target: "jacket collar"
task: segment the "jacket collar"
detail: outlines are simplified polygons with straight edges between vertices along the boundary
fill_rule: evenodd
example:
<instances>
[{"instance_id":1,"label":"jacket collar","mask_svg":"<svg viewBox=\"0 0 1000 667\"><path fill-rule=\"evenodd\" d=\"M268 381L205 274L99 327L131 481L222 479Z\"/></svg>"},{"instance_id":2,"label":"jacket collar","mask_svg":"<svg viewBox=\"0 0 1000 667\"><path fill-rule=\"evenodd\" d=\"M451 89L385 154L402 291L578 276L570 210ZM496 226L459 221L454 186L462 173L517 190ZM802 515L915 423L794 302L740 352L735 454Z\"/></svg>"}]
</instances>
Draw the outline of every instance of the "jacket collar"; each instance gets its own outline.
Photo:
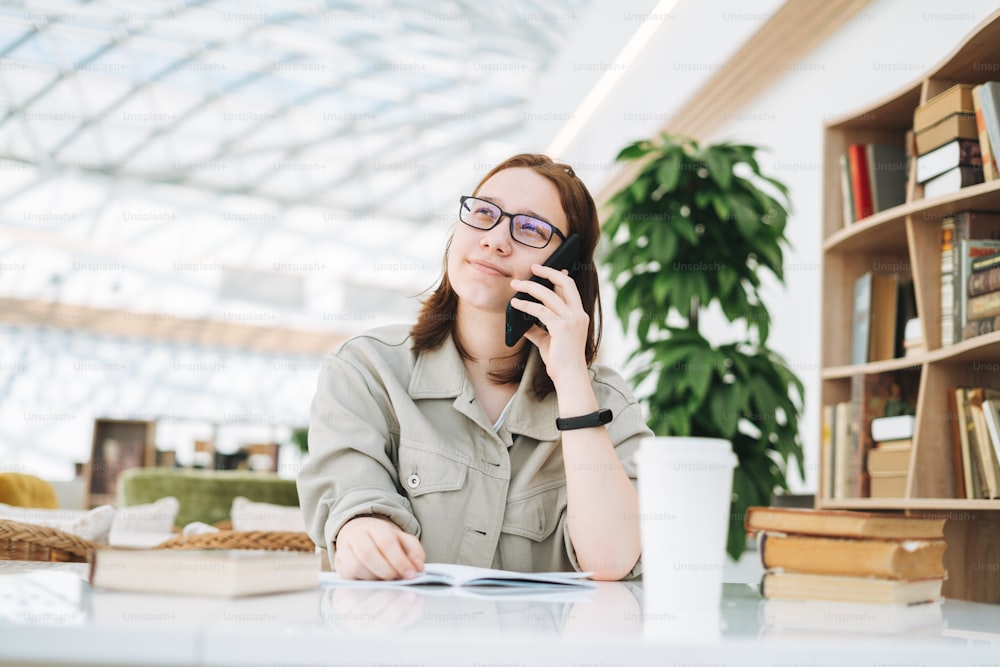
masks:
<instances>
[{"instance_id":1,"label":"jacket collar","mask_svg":"<svg viewBox=\"0 0 1000 667\"><path fill-rule=\"evenodd\" d=\"M437 349L418 353L408 388L409 395L415 399L439 399L459 397L467 387L467 379L464 365L452 339L450 338ZM554 422L558 415L556 395L552 392L540 401L534 397L531 386L531 379L542 361L537 350L533 349L529 355L525 370L505 420L505 429L513 434L521 434L540 441L554 440L559 436Z\"/></svg>"}]
</instances>

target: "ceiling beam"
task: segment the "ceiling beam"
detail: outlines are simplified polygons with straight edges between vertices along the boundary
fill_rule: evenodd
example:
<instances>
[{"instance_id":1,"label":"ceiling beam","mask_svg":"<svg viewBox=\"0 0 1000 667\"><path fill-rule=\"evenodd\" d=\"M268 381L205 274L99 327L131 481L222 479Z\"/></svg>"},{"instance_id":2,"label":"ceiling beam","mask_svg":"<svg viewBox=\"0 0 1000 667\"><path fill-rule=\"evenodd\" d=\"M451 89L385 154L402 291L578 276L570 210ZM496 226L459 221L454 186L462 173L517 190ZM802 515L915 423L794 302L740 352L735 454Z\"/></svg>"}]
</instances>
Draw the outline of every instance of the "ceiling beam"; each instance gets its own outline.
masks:
<instances>
[{"instance_id":1,"label":"ceiling beam","mask_svg":"<svg viewBox=\"0 0 1000 667\"><path fill-rule=\"evenodd\" d=\"M120 309L107 309L50 302L33 299L0 298L0 311L3 322L34 326L47 326L93 333L99 335L140 340L155 340L173 343L268 353L322 356L345 340L347 336L339 332L305 330L274 326L263 326L218 320L187 318L166 313L139 312Z\"/></svg>"}]
</instances>

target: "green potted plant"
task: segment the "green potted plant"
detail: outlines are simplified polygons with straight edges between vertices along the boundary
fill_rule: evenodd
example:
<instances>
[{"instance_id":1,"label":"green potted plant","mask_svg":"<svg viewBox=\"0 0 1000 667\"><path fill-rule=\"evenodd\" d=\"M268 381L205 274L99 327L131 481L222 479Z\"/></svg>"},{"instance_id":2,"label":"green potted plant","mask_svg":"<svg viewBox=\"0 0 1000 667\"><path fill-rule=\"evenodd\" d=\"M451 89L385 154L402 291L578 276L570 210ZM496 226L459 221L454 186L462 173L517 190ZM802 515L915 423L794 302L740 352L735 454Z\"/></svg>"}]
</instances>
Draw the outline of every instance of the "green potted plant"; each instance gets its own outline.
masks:
<instances>
[{"instance_id":1,"label":"green potted plant","mask_svg":"<svg viewBox=\"0 0 1000 667\"><path fill-rule=\"evenodd\" d=\"M663 133L657 139L638 141L622 149L616 160L637 163L636 177L607 201L603 231L610 244L604 258L617 291L615 309L625 331L635 335L639 346L628 358L639 370L631 375L638 396L648 410L650 428L658 435L714 437L729 440L739 461L734 477L727 551L736 560L746 547L743 514L750 505L769 505L776 489L788 490L785 472L792 459L803 474L803 455L798 423L803 406L803 385L779 354L766 346L771 315L760 297L761 277L768 272L784 285L783 249L789 245L784 233L789 208L787 187L762 173L755 158L758 147L727 143L701 146L692 139ZM732 325L737 341L714 345L699 332L699 315L709 308L717 309Z\"/></svg>"}]
</instances>

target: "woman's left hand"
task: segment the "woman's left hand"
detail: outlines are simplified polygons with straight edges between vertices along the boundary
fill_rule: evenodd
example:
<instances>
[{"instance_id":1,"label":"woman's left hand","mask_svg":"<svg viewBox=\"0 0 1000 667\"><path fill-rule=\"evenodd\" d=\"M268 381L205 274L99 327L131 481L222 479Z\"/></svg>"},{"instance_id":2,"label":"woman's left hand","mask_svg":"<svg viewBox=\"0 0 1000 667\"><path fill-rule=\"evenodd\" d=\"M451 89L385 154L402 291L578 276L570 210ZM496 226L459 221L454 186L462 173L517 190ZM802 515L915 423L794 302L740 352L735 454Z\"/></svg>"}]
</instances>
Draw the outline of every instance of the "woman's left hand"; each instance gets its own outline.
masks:
<instances>
[{"instance_id":1,"label":"woman's left hand","mask_svg":"<svg viewBox=\"0 0 1000 667\"><path fill-rule=\"evenodd\" d=\"M524 336L537 347L550 377L557 385L561 377L569 378L586 372L585 348L590 320L583 306L575 281L565 272L534 263L531 268L535 275L548 280L554 285L552 290L530 280L511 280L513 289L530 294L538 299L540 303L515 298L511 303L518 309L539 319L546 329L533 325Z\"/></svg>"}]
</instances>

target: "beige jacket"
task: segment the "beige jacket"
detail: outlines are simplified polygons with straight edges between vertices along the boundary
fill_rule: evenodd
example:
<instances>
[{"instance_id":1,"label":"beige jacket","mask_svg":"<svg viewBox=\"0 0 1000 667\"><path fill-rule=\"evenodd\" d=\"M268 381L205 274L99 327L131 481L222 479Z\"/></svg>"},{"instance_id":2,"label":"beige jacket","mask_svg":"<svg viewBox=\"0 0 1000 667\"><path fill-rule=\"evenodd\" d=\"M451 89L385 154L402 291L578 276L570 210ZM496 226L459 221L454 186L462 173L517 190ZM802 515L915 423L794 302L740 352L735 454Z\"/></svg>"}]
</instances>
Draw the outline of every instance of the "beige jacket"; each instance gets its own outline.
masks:
<instances>
[{"instance_id":1,"label":"beige jacket","mask_svg":"<svg viewBox=\"0 0 1000 667\"><path fill-rule=\"evenodd\" d=\"M328 550L332 565L336 536L345 522L362 513L381 513L421 540L428 562L445 562L523 571L579 571L566 520L567 496L555 392L538 402L530 393L530 379L541 358L533 351L502 427L496 432L475 398L458 351L450 341L435 351L413 354L407 326L393 325L352 338L328 356L321 371L311 411L308 459L297 480L300 500L312 540ZM621 376L596 364L591 371L593 386L600 406L613 410L613 421L606 426L629 478L636 479L633 457L641 438L651 434L635 401ZM627 577L639 575L641 560Z\"/></svg>"}]
</instances>

